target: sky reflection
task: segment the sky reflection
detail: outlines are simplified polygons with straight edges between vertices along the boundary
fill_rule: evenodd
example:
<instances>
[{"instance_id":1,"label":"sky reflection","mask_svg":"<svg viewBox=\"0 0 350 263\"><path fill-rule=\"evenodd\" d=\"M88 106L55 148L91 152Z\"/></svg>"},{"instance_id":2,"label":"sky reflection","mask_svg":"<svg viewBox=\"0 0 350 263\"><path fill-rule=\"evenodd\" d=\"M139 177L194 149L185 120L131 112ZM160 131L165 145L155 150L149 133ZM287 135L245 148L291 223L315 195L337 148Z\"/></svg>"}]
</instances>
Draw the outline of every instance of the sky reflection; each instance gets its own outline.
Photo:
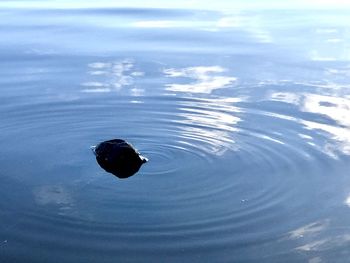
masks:
<instances>
[{"instance_id":1,"label":"sky reflection","mask_svg":"<svg viewBox=\"0 0 350 263\"><path fill-rule=\"evenodd\" d=\"M190 9L205 9L222 10L234 8L240 8L244 9L251 8L267 9L272 8L280 9L278 8L301 9L305 8L312 9L322 9L329 8L333 9L346 8L350 8L350 3L345 0L284 0L286 1L272 0L261 1L255 0L250 1L232 0L221 0L213 2L209 0L194 0L188 1L182 0L171 2L167 1L151 0L146 2L141 0L135 0L124 2L118 2L110 0L101 0L97 2L91 0L83 1L79 0L74 2L65 0L57 1L39 1L41 0L27 1L22 0L12 1L6 0L1 2L0 6L21 7L31 7L52 8L56 7L65 8L76 8L83 7L90 8L98 6L111 7L144 7L155 6L163 8L173 8L186 7Z\"/></svg>"},{"instance_id":2,"label":"sky reflection","mask_svg":"<svg viewBox=\"0 0 350 263\"><path fill-rule=\"evenodd\" d=\"M350 121L348 117L350 114L350 102L349 98L343 98L336 96L323 95L310 93L301 93L303 94L284 92L276 92L271 95L271 99L297 105L302 112L314 113L329 119L331 123L321 122L318 120L310 120L302 119L296 120L304 125L306 129L314 130L318 130L330 135L331 141L326 141L323 146L322 151L333 158L337 158L340 151L343 154L350 155ZM332 122L336 122L336 125Z\"/></svg>"},{"instance_id":3,"label":"sky reflection","mask_svg":"<svg viewBox=\"0 0 350 263\"><path fill-rule=\"evenodd\" d=\"M309 121L303 120L302 122L308 129L319 130L324 131L331 135L331 138L333 141L326 142L323 148L324 152L333 157L337 157L337 151L350 156L350 122L348 116L350 116L350 100L344 98L328 96L313 94L304 94L304 98L302 104L301 102L300 108L302 111L314 113L323 115L330 119L335 121L338 125L330 124L320 123L316 121Z\"/></svg>"},{"instance_id":4,"label":"sky reflection","mask_svg":"<svg viewBox=\"0 0 350 263\"><path fill-rule=\"evenodd\" d=\"M131 95L139 96L143 94L143 89L133 87L134 79L138 77L142 77L145 73L138 71L134 71L134 64L133 60L129 59L124 59L124 60L113 62L95 62L88 65L89 69L88 73L93 80L81 83L81 86L84 87L81 91L85 93L101 93L115 91L120 91L124 87L131 87L130 90Z\"/></svg>"},{"instance_id":5,"label":"sky reflection","mask_svg":"<svg viewBox=\"0 0 350 263\"><path fill-rule=\"evenodd\" d=\"M202 66L195 67L191 67L179 69L172 68L164 70L165 75L170 78L187 78L192 80L192 83L186 84L182 84L174 83L166 85L166 90L176 92L200 93L204 93L211 94L214 90L227 87L235 82L237 78L225 75L226 69L222 67L218 66L208 66L210 67Z\"/></svg>"},{"instance_id":6,"label":"sky reflection","mask_svg":"<svg viewBox=\"0 0 350 263\"><path fill-rule=\"evenodd\" d=\"M10 207L16 214L23 207L33 215L47 212L33 229L30 217L24 218L17 234L6 231L2 233L12 243L8 254L28 255L33 248L23 247L22 236L37 251L58 252L66 258L82 255L87 259L105 252L107 261L131 255L152 263L158 253L149 253L157 249L165 257L177 255L181 263L184 257L183 248L197 261L198 257L228 261L236 254L241 262L257 260L276 262L282 257L297 261L301 257L312 263L327 262L323 256L330 250L344 252L341 246L350 244L347 225L350 203L348 171L350 152L350 40L350 17L347 12L305 11L304 7L332 7L346 5L341 1L234 1L93 1L14 1L0 1L0 6L15 6L19 9L1 10L2 88L3 174L14 177L30 190L30 197L25 203L25 196L12 196L13 181L4 184L3 211ZM96 167L88 147L101 138L124 138L136 144L153 160L140 175L130 180L121 182L107 176ZM57 242L41 247L48 240L56 240L55 234L63 232ZM299 10L264 10L279 7L299 8ZM74 240L67 256L66 240ZM89 237L81 247L81 236L88 232ZM333 223L339 217L345 229L335 230L341 223ZM70 174L66 186L61 178L63 174ZM43 184L33 183L31 177L41 179ZM97 179L86 188L88 178ZM52 152L46 145L57 145ZM123 248L128 245L139 253ZM32 236L22 234L27 228ZM342 211L335 214L334 207Z\"/></svg>"},{"instance_id":7,"label":"sky reflection","mask_svg":"<svg viewBox=\"0 0 350 263\"><path fill-rule=\"evenodd\" d=\"M327 253L339 249L339 250L346 249L350 241L350 234L347 228L336 226L337 223L329 219L325 219L323 220L319 220L309 224L303 226L294 230L289 233L289 239L294 241L297 245L295 248L296 251L303 253L310 256L309 262L329 262ZM318 255L313 253L318 252ZM326 254L322 253L326 251Z\"/></svg>"},{"instance_id":8,"label":"sky reflection","mask_svg":"<svg viewBox=\"0 0 350 263\"><path fill-rule=\"evenodd\" d=\"M74 202L73 198L70 192L62 185L44 185L33 189L33 192L35 200L36 203L41 206L54 206L58 208L58 213L62 215L73 212Z\"/></svg>"},{"instance_id":9,"label":"sky reflection","mask_svg":"<svg viewBox=\"0 0 350 263\"><path fill-rule=\"evenodd\" d=\"M237 98L225 99L216 98L218 99L210 99L191 101L183 101L180 106L177 116L182 119L175 121L180 129L181 134L181 138L187 138L187 143L192 142L192 146L199 149L203 152L208 154L223 155L228 149L235 150L237 147L233 138L232 137L232 132L238 132L237 124L242 120L235 113L243 111L234 104L242 100Z\"/></svg>"}]
</instances>

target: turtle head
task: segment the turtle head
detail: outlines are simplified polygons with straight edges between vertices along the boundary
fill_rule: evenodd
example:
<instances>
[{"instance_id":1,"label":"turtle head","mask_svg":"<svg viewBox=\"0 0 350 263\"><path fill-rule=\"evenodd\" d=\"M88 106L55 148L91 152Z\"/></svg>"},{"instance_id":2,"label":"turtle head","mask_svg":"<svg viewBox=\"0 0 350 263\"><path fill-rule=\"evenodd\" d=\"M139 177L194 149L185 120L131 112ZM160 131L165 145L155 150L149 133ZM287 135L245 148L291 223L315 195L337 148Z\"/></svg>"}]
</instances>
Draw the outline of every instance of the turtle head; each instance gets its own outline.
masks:
<instances>
[{"instance_id":1,"label":"turtle head","mask_svg":"<svg viewBox=\"0 0 350 263\"><path fill-rule=\"evenodd\" d=\"M96 157L97 154L96 153L96 147L98 146L90 146L90 148Z\"/></svg>"},{"instance_id":2,"label":"turtle head","mask_svg":"<svg viewBox=\"0 0 350 263\"><path fill-rule=\"evenodd\" d=\"M148 158L145 157L141 155L139 155L140 159L141 159L142 163L143 164L147 162L148 162Z\"/></svg>"}]
</instances>

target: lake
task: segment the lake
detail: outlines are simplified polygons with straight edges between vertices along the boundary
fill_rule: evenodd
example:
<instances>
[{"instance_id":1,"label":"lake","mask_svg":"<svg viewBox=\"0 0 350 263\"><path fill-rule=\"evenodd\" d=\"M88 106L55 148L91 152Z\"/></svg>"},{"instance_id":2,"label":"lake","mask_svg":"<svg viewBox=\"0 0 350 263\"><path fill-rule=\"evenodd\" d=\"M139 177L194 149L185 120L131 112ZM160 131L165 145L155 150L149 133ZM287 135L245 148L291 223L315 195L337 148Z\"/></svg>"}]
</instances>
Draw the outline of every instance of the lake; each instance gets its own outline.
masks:
<instances>
[{"instance_id":1,"label":"lake","mask_svg":"<svg viewBox=\"0 0 350 263\"><path fill-rule=\"evenodd\" d=\"M349 10L313 9L234 8L230 9L171 7L105 6L102 2L93 6L60 6L53 0L49 6L36 1L13 3L6 1L0 6L0 131L0 261L5 262L251 262L349 262L350 250L350 24ZM127 179L119 179L99 167L89 147L113 138L124 138L150 160L133 176Z\"/></svg>"}]
</instances>

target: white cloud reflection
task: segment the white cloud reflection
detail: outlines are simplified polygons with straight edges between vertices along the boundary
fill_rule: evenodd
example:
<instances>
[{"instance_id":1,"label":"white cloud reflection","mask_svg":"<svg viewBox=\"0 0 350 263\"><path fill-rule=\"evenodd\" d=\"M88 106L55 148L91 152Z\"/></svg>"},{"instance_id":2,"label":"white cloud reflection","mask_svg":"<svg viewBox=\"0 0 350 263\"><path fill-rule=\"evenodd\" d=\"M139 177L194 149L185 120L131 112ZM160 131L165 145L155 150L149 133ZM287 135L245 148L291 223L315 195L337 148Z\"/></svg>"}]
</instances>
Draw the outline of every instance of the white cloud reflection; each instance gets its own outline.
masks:
<instances>
[{"instance_id":1,"label":"white cloud reflection","mask_svg":"<svg viewBox=\"0 0 350 263\"><path fill-rule=\"evenodd\" d=\"M120 91L123 87L128 86L133 86L135 78L143 76L145 74L142 72L136 71L132 68L134 68L134 62L128 58L123 60L114 62L96 62L88 64L89 69L88 73L93 79L92 81L88 81L81 84L84 87L81 92L88 93L103 93L116 91ZM130 90L131 95L140 96L144 90L133 87Z\"/></svg>"},{"instance_id":2,"label":"white cloud reflection","mask_svg":"<svg viewBox=\"0 0 350 263\"><path fill-rule=\"evenodd\" d=\"M321 150L333 158L337 158L339 152L350 156L350 120L348 116L350 116L350 98L344 98L337 96L323 95L308 93L304 93L300 94L284 92L276 92L271 95L271 100L283 101L297 105L301 111L318 114L329 119L333 123L328 123L317 121L301 119L295 119L304 125L306 129L323 131L330 135L330 140L324 143Z\"/></svg>"},{"instance_id":3,"label":"white cloud reflection","mask_svg":"<svg viewBox=\"0 0 350 263\"><path fill-rule=\"evenodd\" d=\"M350 54L349 49L347 44L349 41L350 36L348 31L343 29L343 25L350 23L349 16L347 17L341 15L338 17L328 18L334 20L333 24L338 25L338 29L334 28L319 28L315 30L314 41L310 42L312 46L310 46L308 51L309 57L312 61L346 61L350 60Z\"/></svg>"},{"instance_id":4,"label":"white cloud reflection","mask_svg":"<svg viewBox=\"0 0 350 263\"><path fill-rule=\"evenodd\" d=\"M142 21L138 21L131 24L131 26L139 28L185 28L192 27L190 28L197 27L202 27L209 22L199 21L190 21L192 22L187 21L169 20L144 20Z\"/></svg>"},{"instance_id":5,"label":"white cloud reflection","mask_svg":"<svg viewBox=\"0 0 350 263\"><path fill-rule=\"evenodd\" d=\"M324 219L326 220L321 220L305 225L290 232L287 238L294 241L296 244L295 250L301 253L312 256L308 262L329 262L328 260L324 261L324 258L322 257L323 253L315 257L315 252L323 252L339 248L343 248L349 245L350 239L350 234L347 228L340 227L335 224L338 224L328 219Z\"/></svg>"},{"instance_id":6,"label":"white cloud reflection","mask_svg":"<svg viewBox=\"0 0 350 263\"><path fill-rule=\"evenodd\" d=\"M87 93L107 93L111 92L111 89L109 88L90 88L92 87L82 90L82 92Z\"/></svg>"},{"instance_id":7,"label":"white cloud reflection","mask_svg":"<svg viewBox=\"0 0 350 263\"><path fill-rule=\"evenodd\" d=\"M344 204L350 208L350 194L349 194L344 203L346 203Z\"/></svg>"},{"instance_id":8,"label":"white cloud reflection","mask_svg":"<svg viewBox=\"0 0 350 263\"><path fill-rule=\"evenodd\" d=\"M325 40L329 43L339 43L345 41L343 39L337 38L332 38Z\"/></svg>"},{"instance_id":9,"label":"white cloud reflection","mask_svg":"<svg viewBox=\"0 0 350 263\"><path fill-rule=\"evenodd\" d=\"M238 30L245 33L260 43L272 43L273 41L272 33L267 23L267 17L250 13L235 10L230 12L226 11L221 13L221 17L212 17L208 16L204 18L201 17L188 20L180 20L176 19L172 20L142 20L130 22L128 26L139 28L151 28L158 29L167 28L171 29L173 28L192 29L215 32L221 30Z\"/></svg>"},{"instance_id":10,"label":"white cloud reflection","mask_svg":"<svg viewBox=\"0 0 350 263\"><path fill-rule=\"evenodd\" d=\"M259 15L244 13L235 12L231 13L226 12L223 17L218 20L215 27L219 28L224 29L232 28L241 30L245 32L250 36L256 39L260 43L273 43L272 32L267 28L265 18Z\"/></svg>"},{"instance_id":11,"label":"white cloud reflection","mask_svg":"<svg viewBox=\"0 0 350 263\"><path fill-rule=\"evenodd\" d=\"M342 98L336 97L325 96L313 94L306 94L301 106L301 110L306 112L310 112L326 116L332 120L336 122L336 124L329 124L321 123L314 121L310 121L302 120L302 122L308 129L324 131L331 135L331 139L334 141L329 141L325 143L323 147L323 151L333 158L337 158L337 152L341 152L344 154L350 155L350 121L348 117L350 114L350 100Z\"/></svg>"},{"instance_id":12,"label":"white cloud reflection","mask_svg":"<svg viewBox=\"0 0 350 263\"><path fill-rule=\"evenodd\" d=\"M71 211L74 205L74 201L71 195L66 189L66 188L61 185L46 185L35 188L33 191L34 196L36 204L43 206L54 205L58 207L59 213L63 215Z\"/></svg>"},{"instance_id":13,"label":"white cloud reflection","mask_svg":"<svg viewBox=\"0 0 350 263\"><path fill-rule=\"evenodd\" d=\"M346 79L346 83L348 83L348 77L350 77L350 65L347 66L342 68L328 68L326 71L327 74L332 75L336 77L342 77Z\"/></svg>"},{"instance_id":14,"label":"white cloud reflection","mask_svg":"<svg viewBox=\"0 0 350 263\"><path fill-rule=\"evenodd\" d=\"M304 98L303 103L301 107L302 110L308 112L313 112L325 115L334 120L342 127L346 126L346 127L350 128L350 100L346 98L337 97L315 94L304 94Z\"/></svg>"},{"instance_id":15,"label":"white cloud reflection","mask_svg":"<svg viewBox=\"0 0 350 263\"><path fill-rule=\"evenodd\" d=\"M193 80L193 82L188 84L181 84L175 83L166 85L166 90L176 92L200 93L204 93L211 94L214 90L227 87L237 80L237 78L221 74L227 70L219 66L200 66L196 67L192 67L177 69L172 68L164 70L165 75L170 78L188 78Z\"/></svg>"},{"instance_id":16,"label":"white cloud reflection","mask_svg":"<svg viewBox=\"0 0 350 263\"><path fill-rule=\"evenodd\" d=\"M329 54L323 54L321 51L317 50L314 50L310 51L310 59L313 61L336 61L337 59L336 57L328 55Z\"/></svg>"},{"instance_id":17,"label":"white cloud reflection","mask_svg":"<svg viewBox=\"0 0 350 263\"><path fill-rule=\"evenodd\" d=\"M318 234L326 229L329 225L329 220L322 220L324 221L319 221L311 223L296 229L290 232L289 235L290 239L297 239L302 238L308 235L314 235Z\"/></svg>"},{"instance_id":18,"label":"white cloud reflection","mask_svg":"<svg viewBox=\"0 0 350 263\"><path fill-rule=\"evenodd\" d=\"M235 106L235 103L242 101L242 99L236 98L218 98L214 99L198 99L195 101L183 101L180 106L178 115L182 119L174 121L179 124L183 124L178 126L181 130L183 142L196 148L202 150L198 152L201 152L213 154L220 156L224 154L228 150L237 150L238 148L232 136L232 132L238 132L237 124L242 120L236 115L243 110ZM199 140L202 143L198 143Z\"/></svg>"}]
</instances>

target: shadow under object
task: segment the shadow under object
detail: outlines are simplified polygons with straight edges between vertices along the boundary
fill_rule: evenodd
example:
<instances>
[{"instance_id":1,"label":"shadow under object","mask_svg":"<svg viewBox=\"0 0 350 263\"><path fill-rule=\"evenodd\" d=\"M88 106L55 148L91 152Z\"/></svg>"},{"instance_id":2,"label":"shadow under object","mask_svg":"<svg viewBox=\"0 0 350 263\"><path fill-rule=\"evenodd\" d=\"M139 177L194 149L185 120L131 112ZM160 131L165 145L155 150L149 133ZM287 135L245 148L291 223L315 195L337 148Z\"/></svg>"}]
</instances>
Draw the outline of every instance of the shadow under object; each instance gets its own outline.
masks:
<instances>
[{"instance_id":1,"label":"shadow under object","mask_svg":"<svg viewBox=\"0 0 350 263\"><path fill-rule=\"evenodd\" d=\"M121 139L114 139L102 142L96 146L93 146L92 149L96 157L98 164L106 171L113 174L119 178L127 178L133 175L138 172L141 166L149 160L141 155L132 145Z\"/></svg>"}]
</instances>

